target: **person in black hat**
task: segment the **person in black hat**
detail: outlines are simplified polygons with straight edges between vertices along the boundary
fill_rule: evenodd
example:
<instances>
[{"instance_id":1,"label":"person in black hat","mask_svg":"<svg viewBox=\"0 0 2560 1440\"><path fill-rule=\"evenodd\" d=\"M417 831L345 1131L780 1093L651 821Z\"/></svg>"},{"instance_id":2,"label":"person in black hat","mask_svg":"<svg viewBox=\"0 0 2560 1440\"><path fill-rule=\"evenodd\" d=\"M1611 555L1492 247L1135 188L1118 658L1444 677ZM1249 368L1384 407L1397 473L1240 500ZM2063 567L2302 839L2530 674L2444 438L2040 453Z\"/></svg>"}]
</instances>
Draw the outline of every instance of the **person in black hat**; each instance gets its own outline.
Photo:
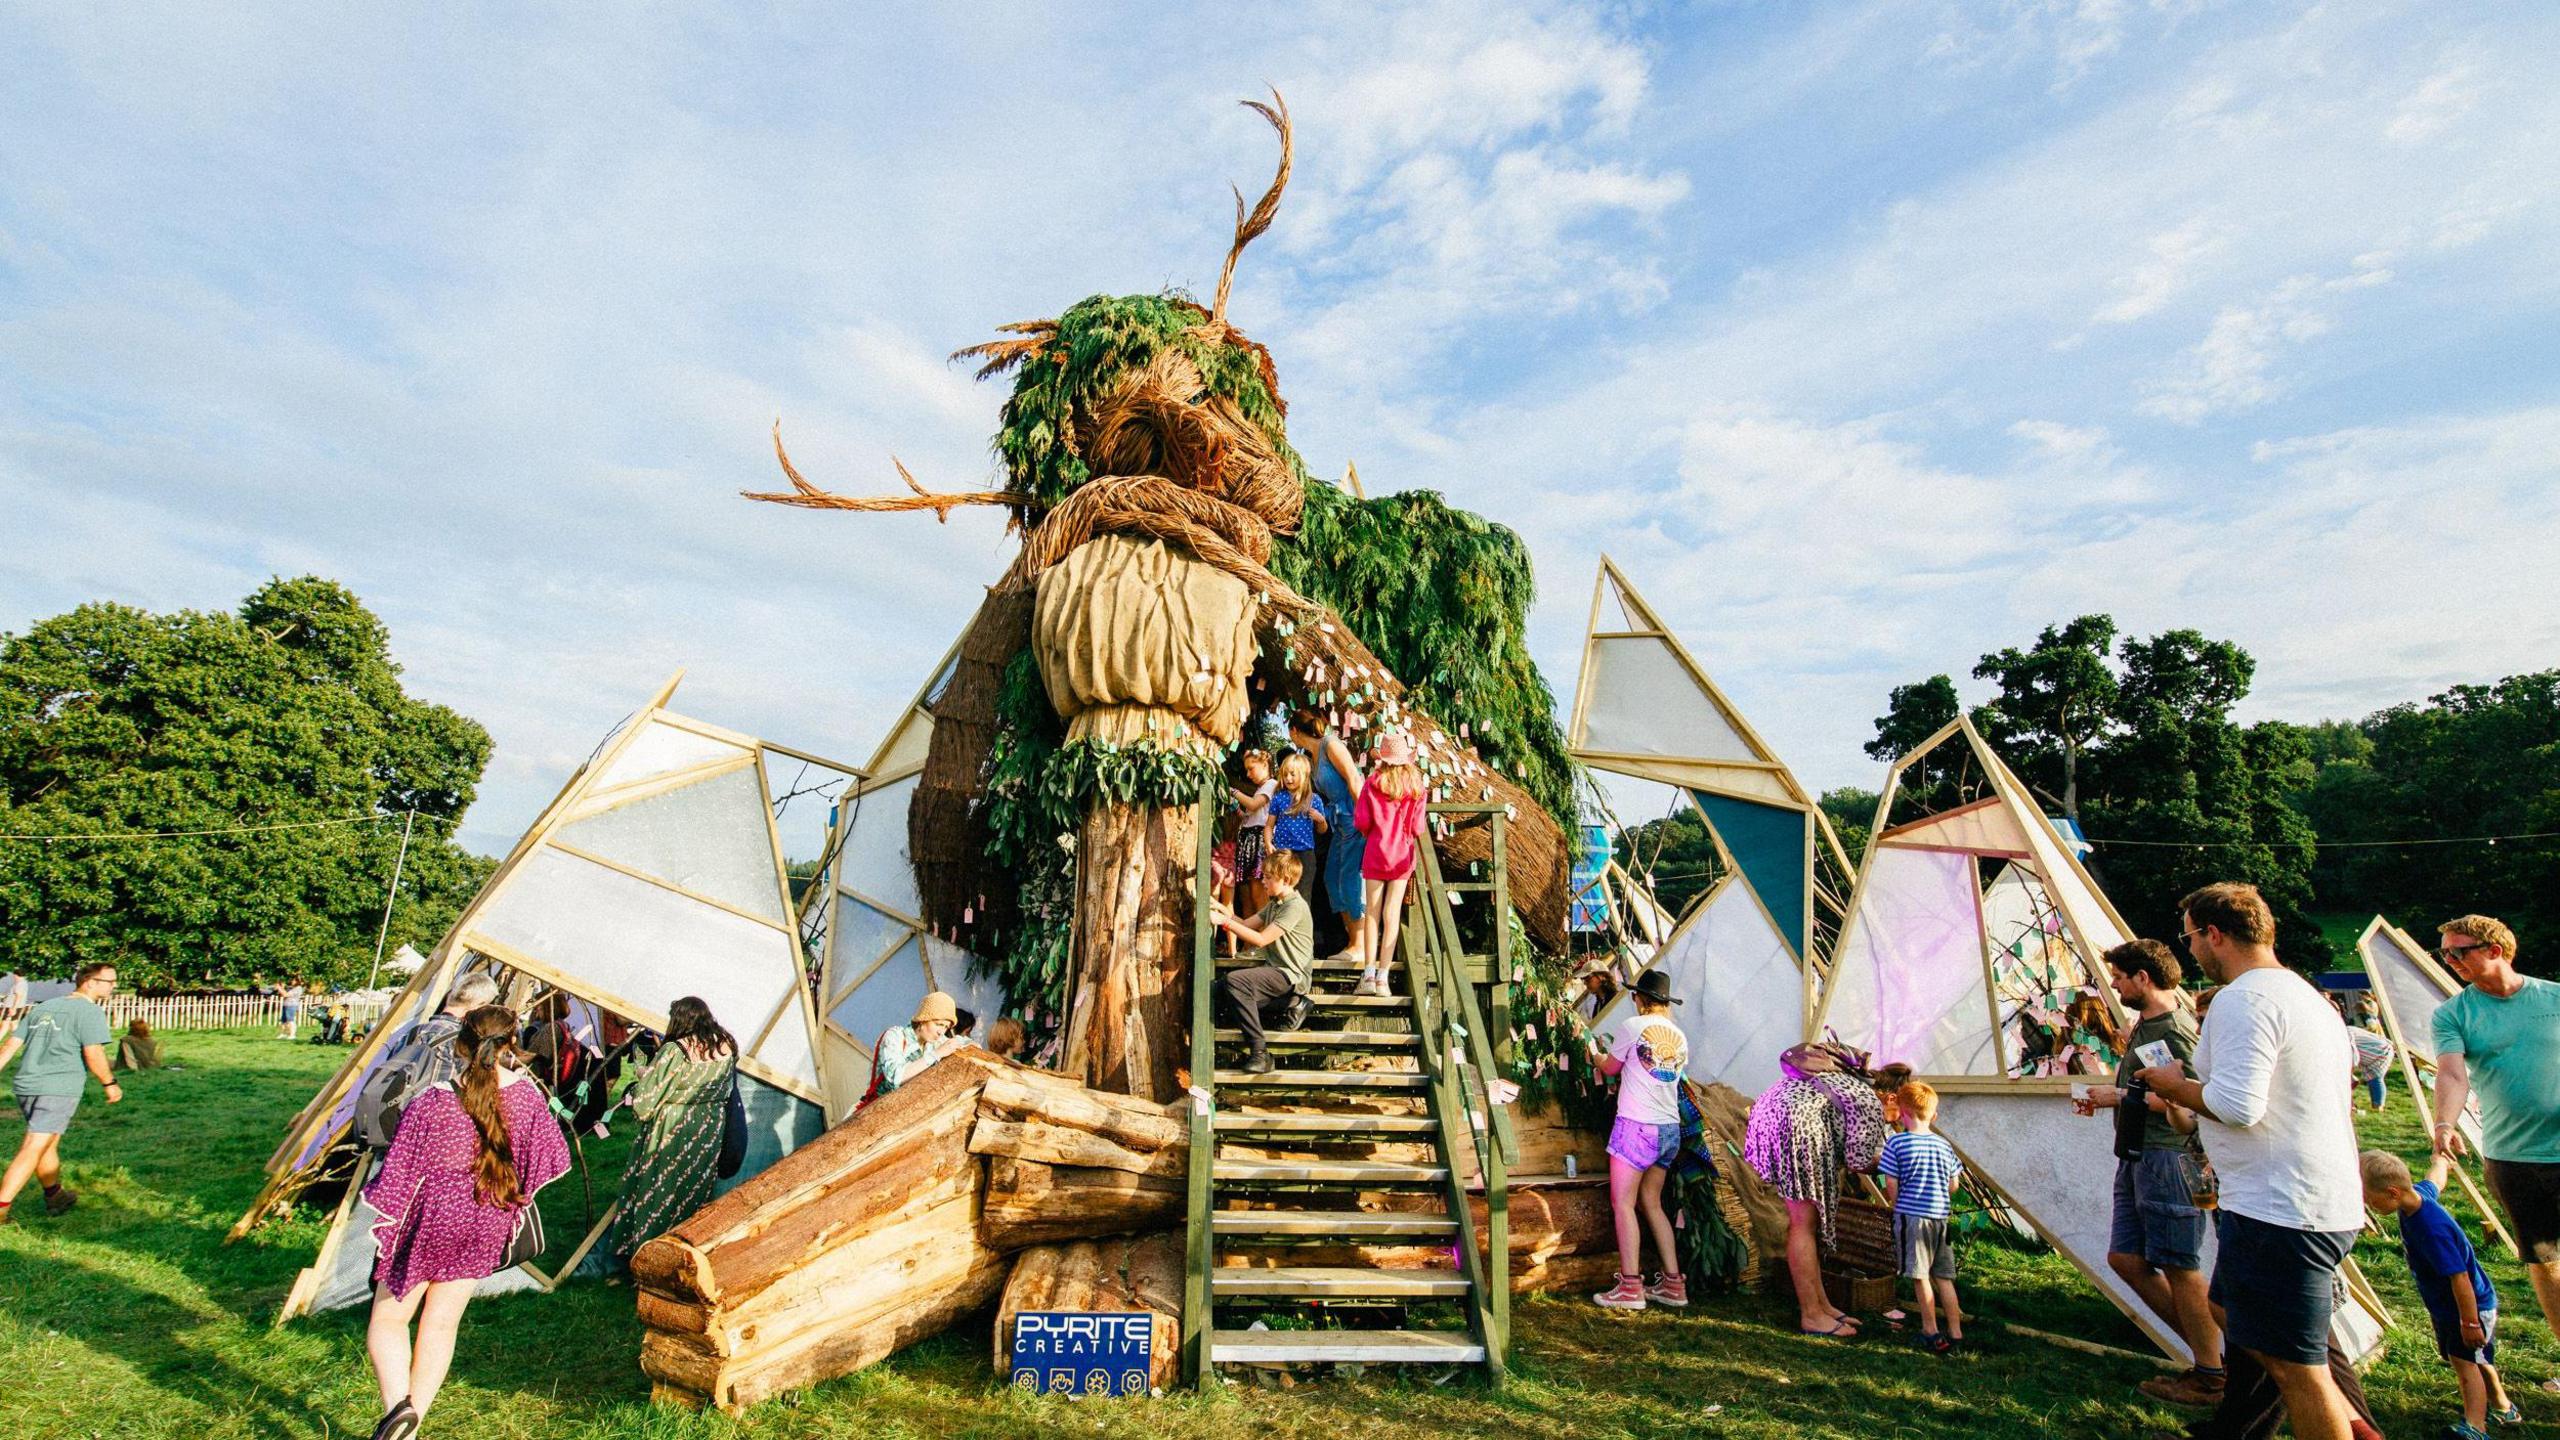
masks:
<instances>
[{"instance_id":1,"label":"person in black hat","mask_svg":"<svg viewBox=\"0 0 2560 1440\"><path fill-rule=\"evenodd\" d=\"M1596 1304L1613 1309L1644 1309L1649 1303L1684 1308L1689 1300L1662 1193L1680 1144L1680 1098L1690 1051L1685 1037L1668 1012L1682 1002L1671 994L1669 976L1657 969L1642 976L1630 992L1634 1014L1622 1022L1598 1065L1603 1074L1619 1077L1618 1109L1609 1142L1611 1194L1620 1264L1614 1288L1592 1296ZM1663 1267L1647 1283L1640 1270L1639 1202Z\"/></svg>"}]
</instances>

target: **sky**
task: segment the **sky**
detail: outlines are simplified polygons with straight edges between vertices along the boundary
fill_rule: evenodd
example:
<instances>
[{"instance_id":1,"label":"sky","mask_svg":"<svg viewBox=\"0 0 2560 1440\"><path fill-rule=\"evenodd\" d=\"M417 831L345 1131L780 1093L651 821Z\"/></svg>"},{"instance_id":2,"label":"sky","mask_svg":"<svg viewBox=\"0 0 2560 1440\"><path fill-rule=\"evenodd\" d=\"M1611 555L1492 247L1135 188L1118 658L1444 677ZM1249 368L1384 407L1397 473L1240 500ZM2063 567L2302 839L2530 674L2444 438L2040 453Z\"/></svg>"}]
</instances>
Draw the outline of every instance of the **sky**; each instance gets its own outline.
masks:
<instances>
[{"instance_id":1,"label":"sky","mask_svg":"<svg viewBox=\"0 0 2560 1440\"><path fill-rule=\"evenodd\" d=\"M1816 789L1881 779L1861 750L1892 686L1947 671L1975 701L1974 660L2086 611L2238 641L2259 661L2246 717L2345 718L2560 660L2560 87L2560 9L2506 4L2049 3L1293 5L709 6L0 4L0 633L102 598L160 610L229 608L275 573L346 582L387 621L410 689L487 724L498 747L462 840L501 851L607 731L681 665L685 712L820 753L864 760L1011 555L999 518L820 514L745 503L737 491L777 487L767 431L777 419L812 480L845 493L888 493L895 457L935 488L983 488L1001 392L945 356L1092 293L1214 289L1239 186L1268 180L1272 136L1238 101L1276 85L1296 118L1297 170L1273 232L1242 259L1229 317L1276 353L1293 441L1320 476L1356 463L1370 493L1424 487L1519 530L1538 566L1532 649L1567 706L1598 557L1612 556L1786 760Z\"/></svg>"}]
</instances>

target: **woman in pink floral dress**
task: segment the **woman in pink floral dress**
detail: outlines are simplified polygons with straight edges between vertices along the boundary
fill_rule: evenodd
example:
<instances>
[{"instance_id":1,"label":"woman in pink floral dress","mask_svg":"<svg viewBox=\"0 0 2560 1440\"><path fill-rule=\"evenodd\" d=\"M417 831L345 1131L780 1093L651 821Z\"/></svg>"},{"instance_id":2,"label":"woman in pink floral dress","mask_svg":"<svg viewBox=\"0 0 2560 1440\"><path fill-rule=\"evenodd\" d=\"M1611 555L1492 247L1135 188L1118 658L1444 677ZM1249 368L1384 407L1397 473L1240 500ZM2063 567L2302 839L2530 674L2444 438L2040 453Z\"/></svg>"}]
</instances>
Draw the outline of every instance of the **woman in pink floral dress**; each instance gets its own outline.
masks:
<instances>
[{"instance_id":1,"label":"woman in pink floral dress","mask_svg":"<svg viewBox=\"0 0 2560 1440\"><path fill-rule=\"evenodd\" d=\"M376 1291L366 1339L386 1410L374 1433L378 1440L405 1440L416 1432L450 1366L458 1322L479 1281L498 1271L523 1212L539 1190L569 1169L568 1147L542 1089L522 1072L515 1013L498 1005L467 1013L455 1041L464 1069L451 1086L426 1090L407 1105L382 1168L363 1197L383 1217L373 1229L377 1246Z\"/></svg>"}]
</instances>

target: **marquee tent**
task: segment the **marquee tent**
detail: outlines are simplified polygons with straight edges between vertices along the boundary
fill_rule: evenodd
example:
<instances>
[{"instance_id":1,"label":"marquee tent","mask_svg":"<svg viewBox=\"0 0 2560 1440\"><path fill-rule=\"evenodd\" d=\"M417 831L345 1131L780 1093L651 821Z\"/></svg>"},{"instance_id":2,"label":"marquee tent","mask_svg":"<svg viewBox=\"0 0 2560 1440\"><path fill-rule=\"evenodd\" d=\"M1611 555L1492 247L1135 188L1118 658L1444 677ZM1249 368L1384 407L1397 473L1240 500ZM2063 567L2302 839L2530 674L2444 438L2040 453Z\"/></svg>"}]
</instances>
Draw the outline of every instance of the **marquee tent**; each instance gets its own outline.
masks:
<instances>
[{"instance_id":1,"label":"marquee tent","mask_svg":"<svg viewBox=\"0 0 2560 1440\"><path fill-rule=\"evenodd\" d=\"M1647 969L1665 969L1689 1014L1727 1018L1700 1041L1690 1077L1755 1094L1777 1078L1776 1055L1806 1034L1806 1019L1818 996L1825 938L1835 926L1848 863L1820 808L1614 564L1601 560L1567 740L1576 758L1596 769L1677 788L1698 814L1714 846L1721 875L1654 950Z\"/></svg>"},{"instance_id":2,"label":"marquee tent","mask_svg":"<svg viewBox=\"0 0 2560 1440\"><path fill-rule=\"evenodd\" d=\"M663 1029L673 999L699 995L740 1042L741 1097L750 1121L749 1175L822 1131L824 1094L817 1026L775 816L767 763L773 755L851 773L850 768L668 711L679 675L599 747L522 837L345 1065L296 1120L268 1165L271 1180L231 1233L236 1239L303 1188L327 1176L352 1176L363 1163L348 1144L358 1088L412 1025L435 1011L462 975L481 968L499 977L512 1004L539 992L558 992L651 1029ZM355 1185L349 1184L318 1258L289 1295L283 1318L361 1299L372 1239ZM490 1288L551 1287L599 1238L613 1216L608 1209L554 1271L494 1277Z\"/></svg>"},{"instance_id":3,"label":"marquee tent","mask_svg":"<svg viewBox=\"0 0 2560 1440\"><path fill-rule=\"evenodd\" d=\"M986 1023L1002 1012L1005 998L1000 987L967 952L933 934L925 922L908 845L908 816L929 749L933 722L930 705L951 677L956 646L883 741L858 784L837 802L825 885L811 894L809 905L826 907L814 928L821 932L822 1051L827 1078L827 1113L830 1124L849 1115L871 1083L873 1048L884 1031L911 1019L922 996L938 988Z\"/></svg>"},{"instance_id":4,"label":"marquee tent","mask_svg":"<svg viewBox=\"0 0 2560 1440\"><path fill-rule=\"evenodd\" d=\"M2191 1359L2184 1341L2107 1264L2114 1167L2106 1121L2076 1115L2068 1097L2072 1084L2113 1073L2112 1037L2125 1020L2100 957L2132 935L2066 839L1967 719L1959 717L1895 763L1887 776L1816 1024L1886 1063L1907 1063L1942 1095L1938 1129L2001 1200L2089 1279L2168 1356ZM2359 1359L2380 1345L2387 1318L2360 1274L2349 1274L2355 1303L2341 1308L2334 1328L2343 1349ZM2067 1065L2075 1040L2089 1055L2078 1082ZM2074 1013L2096 1023L2073 1030Z\"/></svg>"}]
</instances>

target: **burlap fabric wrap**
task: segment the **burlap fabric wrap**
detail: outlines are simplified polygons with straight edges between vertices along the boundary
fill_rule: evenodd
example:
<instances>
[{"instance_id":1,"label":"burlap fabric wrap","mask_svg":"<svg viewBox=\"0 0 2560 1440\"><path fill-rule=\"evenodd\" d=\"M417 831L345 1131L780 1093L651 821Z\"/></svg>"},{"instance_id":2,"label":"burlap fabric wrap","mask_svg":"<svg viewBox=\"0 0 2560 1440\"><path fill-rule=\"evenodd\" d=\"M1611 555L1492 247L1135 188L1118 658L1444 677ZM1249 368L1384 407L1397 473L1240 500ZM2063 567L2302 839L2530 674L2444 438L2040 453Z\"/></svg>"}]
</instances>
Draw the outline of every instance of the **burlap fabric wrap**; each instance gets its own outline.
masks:
<instances>
[{"instance_id":1,"label":"burlap fabric wrap","mask_svg":"<svg viewBox=\"0 0 2560 1440\"><path fill-rule=\"evenodd\" d=\"M1242 581L1159 541L1107 533L1079 545L1038 575L1033 646L1051 703L1069 723L1068 739L1126 744L1145 739L1169 749L1198 747L1205 740L1219 750L1237 740L1248 708L1247 683L1257 653L1255 600Z\"/></svg>"}]
</instances>

